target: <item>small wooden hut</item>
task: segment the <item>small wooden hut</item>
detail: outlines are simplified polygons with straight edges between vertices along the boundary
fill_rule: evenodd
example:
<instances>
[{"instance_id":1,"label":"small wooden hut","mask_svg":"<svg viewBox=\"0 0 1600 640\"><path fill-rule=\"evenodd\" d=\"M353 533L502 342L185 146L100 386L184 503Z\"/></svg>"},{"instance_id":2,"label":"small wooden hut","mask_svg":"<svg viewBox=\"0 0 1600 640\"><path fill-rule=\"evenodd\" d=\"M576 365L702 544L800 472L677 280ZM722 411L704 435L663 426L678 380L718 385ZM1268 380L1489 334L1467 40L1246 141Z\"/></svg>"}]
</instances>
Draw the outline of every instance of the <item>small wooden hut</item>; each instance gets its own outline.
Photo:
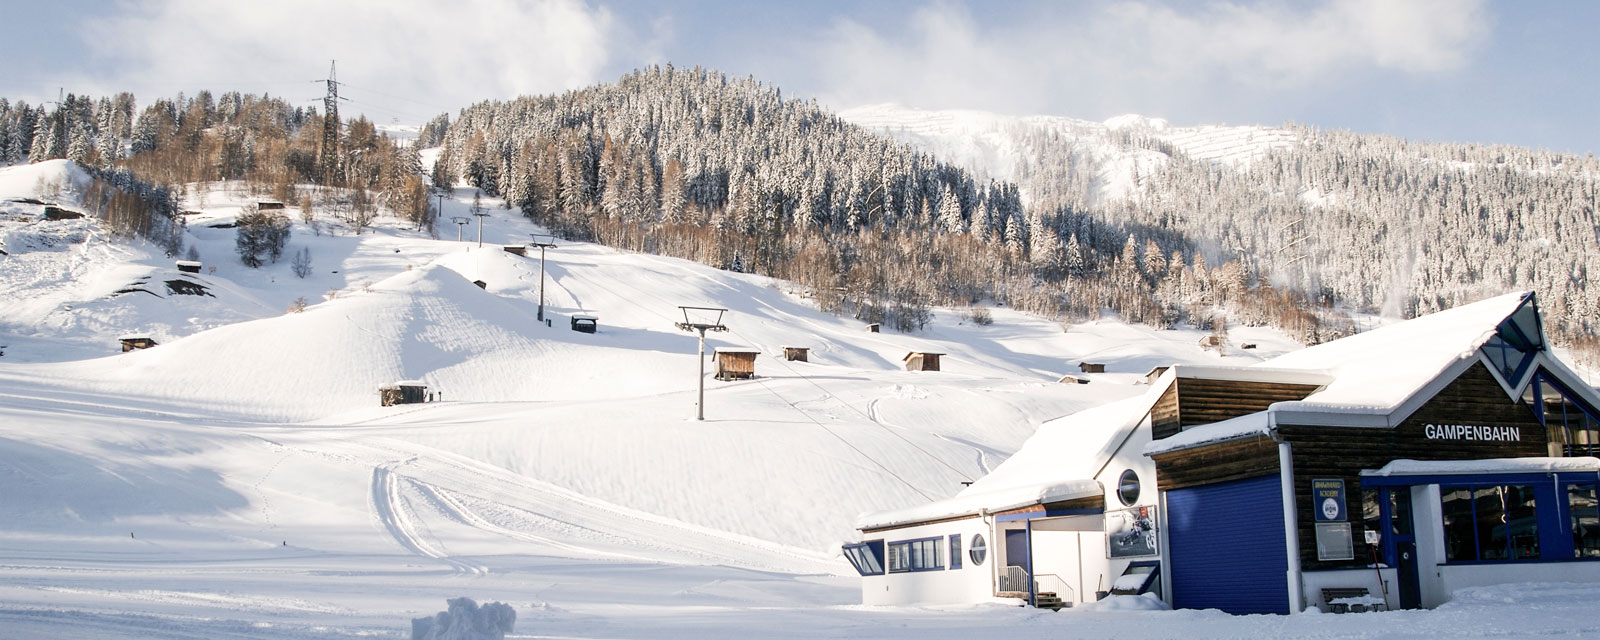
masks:
<instances>
[{"instance_id":1,"label":"small wooden hut","mask_svg":"<svg viewBox=\"0 0 1600 640\"><path fill-rule=\"evenodd\" d=\"M1058 381L1058 383L1069 384L1089 384L1090 380L1088 377L1068 374L1061 377Z\"/></svg>"},{"instance_id":2,"label":"small wooden hut","mask_svg":"<svg viewBox=\"0 0 1600 640\"><path fill-rule=\"evenodd\" d=\"M1171 367L1168 366L1155 366L1145 374L1144 379L1145 383L1152 385Z\"/></svg>"},{"instance_id":3,"label":"small wooden hut","mask_svg":"<svg viewBox=\"0 0 1600 640\"><path fill-rule=\"evenodd\" d=\"M285 209L285 205L281 202L273 201L258 201L257 206L257 210L261 211L276 210L281 210Z\"/></svg>"},{"instance_id":4,"label":"small wooden hut","mask_svg":"<svg viewBox=\"0 0 1600 640\"><path fill-rule=\"evenodd\" d=\"M784 356L787 361L793 361L808 362L808 348L804 347L787 347L783 347Z\"/></svg>"},{"instance_id":5,"label":"small wooden hut","mask_svg":"<svg viewBox=\"0 0 1600 640\"><path fill-rule=\"evenodd\" d=\"M749 379L754 377L755 361L759 351L750 348L734 347L730 348L722 347L714 350L714 356L716 364L716 373L715 377L719 380Z\"/></svg>"},{"instance_id":6,"label":"small wooden hut","mask_svg":"<svg viewBox=\"0 0 1600 640\"><path fill-rule=\"evenodd\" d=\"M514 254L520 256L526 256L527 252L527 247L524 245L504 245L503 248L505 252Z\"/></svg>"},{"instance_id":7,"label":"small wooden hut","mask_svg":"<svg viewBox=\"0 0 1600 640\"><path fill-rule=\"evenodd\" d=\"M1239 345L1240 349L1254 349L1258 346L1254 343L1242 343Z\"/></svg>"},{"instance_id":8,"label":"small wooden hut","mask_svg":"<svg viewBox=\"0 0 1600 640\"><path fill-rule=\"evenodd\" d=\"M120 338L120 342L122 347L122 352L126 352L138 349L148 349L159 344L150 337L142 335L128 335Z\"/></svg>"},{"instance_id":9,"label":"small wooden hut","mask_svg":"<svg viewBox=\"0 0 1600 640\"><path fill-rule=\"evenodd\" d=\"M570 320L571 331L593 334L597 332L598 324L598 317L590 315L573 315Z\"/></svg>"},{"instance_id":10,"label":"small wooden hut","mask_svg":"<svg viewBox=\"0 0 1600 640\"><path fill-rule=\"evenodd\" d=\"M1079 367L1081 373L1104 373L1106 364L1100 363L1096 363L1080 362Z\"/></svg>"},{"instance_id":11,"label":"small wooden hut","mask_svg":"<svg viewBox=\"0 0 1600 640\"><path fill-rule=\"evenodd\" d=\"M940 357L945 354L934 352L925 352L911 351L903 359L907 371L940 371Z\"/></svg>"},{"instance_id":12,"label":"small wooden hut","mask_svg":"<svg viewBox=\"0 0 1600 640\"><path fill-rule=\"evenodd\" d=\"M880 333L880 323L871 323L867 325L868 331L872 333Z\"/></svg>"},{"instance_id":13,"label":"small wooden hut","mask_svg":"<svg viewBox=\"0 0 1600 640\"><path fill-rule=\"evenodd\" d=\"M176 267L180 272L189 273L200 273L203 263L198 261L180 260L176 262Z\"/></svg>"},{"instance_id":14,"label":"small wooden hut","mask_svg":"<svg viewBox=\"0 0 1600 640\"><path fill-rule=\"evenodd\" d=\"M1221 345L1221 337L1214 335L1208 335L1201 338L1198 342L1199 346L1206 348L1214 348Z\"/></svg>"},{"instance_id":15,"label":"small wooden hut","mask_svg":"<svg viewBox=\"0 0 1600 640\"><path fill-rule=\"evenodd\" d=\"M427 386L424 382L416 381L402 381L379 387L381 406L392 406L402 404L424 403L427 399Z\"/></svg>"},{"instance_id":16,"label":"small wooden hut","mask_svg":"<svg viewBox=\"0 0 1600 640\"><path fill-rule=\"evenodd\" d=\"M486 290L487 285L486 281L480 280L476 280L472 283L482 289Z\"/></svg>"}]
</instances>

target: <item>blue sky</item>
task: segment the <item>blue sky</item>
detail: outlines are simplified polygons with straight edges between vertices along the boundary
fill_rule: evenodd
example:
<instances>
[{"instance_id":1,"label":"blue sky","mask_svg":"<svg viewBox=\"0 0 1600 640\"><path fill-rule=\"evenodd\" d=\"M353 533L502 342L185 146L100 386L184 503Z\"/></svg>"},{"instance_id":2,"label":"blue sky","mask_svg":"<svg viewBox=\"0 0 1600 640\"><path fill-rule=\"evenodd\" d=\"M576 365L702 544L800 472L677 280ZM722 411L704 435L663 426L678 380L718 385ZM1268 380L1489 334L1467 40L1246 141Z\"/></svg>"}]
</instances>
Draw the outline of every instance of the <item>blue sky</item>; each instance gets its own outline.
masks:
<instances>
[{"instance_id":1,"label":"blue sky","mask_svg":"<svg viewBox=\"0 0 1600 640\"><path fill-rule=\"evenodd\" d=\"M1112 0L1089 2L798 2L506 0L282 0L258 3L217 0L7 2L8 37L0 41L0 95L31 100L53 99L57 88L94 94L130 89L141 99L201 89L265 92L314 105L330 59L336 59L354 109L381 121L412 122L477 101L559 91L607 81L645 64L701 65L769 81L790 96L813 97L835 109L888 100L925 108L974 108L1014 114L1044 113L1096 120L1134 112L1179 124L1275 124L1287 121L1418 139L1503 143L1585 153L1600 150L1600 42L1591 33L1600 20L1600 3L1457 0L1378 0L1183 2Z\"/></svg>"}]
</instances>

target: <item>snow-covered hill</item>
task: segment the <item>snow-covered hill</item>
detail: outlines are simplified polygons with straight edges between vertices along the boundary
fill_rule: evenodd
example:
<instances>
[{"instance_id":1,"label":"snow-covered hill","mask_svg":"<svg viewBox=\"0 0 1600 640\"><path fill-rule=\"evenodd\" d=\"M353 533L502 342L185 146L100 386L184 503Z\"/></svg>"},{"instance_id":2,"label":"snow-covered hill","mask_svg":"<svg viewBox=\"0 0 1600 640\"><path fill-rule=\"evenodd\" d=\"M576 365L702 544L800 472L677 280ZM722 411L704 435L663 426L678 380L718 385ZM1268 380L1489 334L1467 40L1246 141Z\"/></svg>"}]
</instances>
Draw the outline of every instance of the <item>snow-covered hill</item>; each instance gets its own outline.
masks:
<instances>
[{"instance_id":1,"label":"snow-covered hill","mask_svg":"<svg viewBox=\"0 0 1600 640\"><path fill-rule=\"evenodd\" d=\"M0 260L0 521L0 637L211 638L401 636L411 617L430 615L458 595L512 603L524 635L639 637L968 636L1000 626L1119 629L1114 613L1066 615L1010 608L887 612L861 609L856 579L837 551L859 513L946 497L1006 458L1046 419L1140 392L1142 373L1154 364L1218 362L1191 331L1154 331L1109 319L1070 327L1001 308L986 327L943 309L925 334L869 333L859 322L818 312L785 283L670 259L569 242L549 252L544 297L551 324L538 323L539 261L500 250L538 230L514 212L492 209L484 222L485 245L435 238L384 218L360 235L327 216L295 222L285 256L308 248L315 268L302 280L283 262L249 270L232 254L233 218L253 197L228 184L194 195L186 241L207 265L199 274L179 274L161 251L105 236L93 220L42 221L41 195L77 208L70 164L1 168ZM758 348L756 380L706 383L707 421L693 420L698 364L694 337L675 328L679 305L726 306L729 332L710 336L710 345ZM1160 628L1202 636L1254 635L1223 616L1181 611L1159 619ZM1220 358L1241 365L1297 348L1273 331L1237 328L1233 338L1261 345ZM423 380L442 401L379 408L377 386L403 378ZM899 360L910 349L947 352L941 372L905 372ZM1089 386L1054 382L1082 360L1108 364ZM120 354L117 338L132 331L157 336L155 348ZM600 317L599 334L573 333L565 321L580 311ZM202 287L212 295L179 295L165 288L169 278ZM783 361L783 346L810 346L810 362ZM469 192L446 201L445 216L466 214Z\"/></svg>"},{"instance_id":2,"label":"snow-covered hill","mask_svg":"<svg viewBox=\"0 0 1600 640\"><path fill-rule=\"evenodd\" d=\"M1162 141L1192 158L1242 166L1271 148L1293 145L1296 134L1285 128L1256 126L1218 126L1174 127L1164 120L1129 114L1098 122L1055 116L1010 116L974 110L927 110L888 103L849 108L839 113L841 119L893 137L974 172L1000 180L1017 181L1022 166L1062 160L1040 155L1037 142L1044 137L1065 141L1073 147L1076 162L1087 162L1097 166L1093 192L1101 201L1128 197L1137 187L1137 176L1148 174L1171 159L1165 152L1128 146L1117 140L1118 134L1130 134Z\"/></svg>"}]
</instances>

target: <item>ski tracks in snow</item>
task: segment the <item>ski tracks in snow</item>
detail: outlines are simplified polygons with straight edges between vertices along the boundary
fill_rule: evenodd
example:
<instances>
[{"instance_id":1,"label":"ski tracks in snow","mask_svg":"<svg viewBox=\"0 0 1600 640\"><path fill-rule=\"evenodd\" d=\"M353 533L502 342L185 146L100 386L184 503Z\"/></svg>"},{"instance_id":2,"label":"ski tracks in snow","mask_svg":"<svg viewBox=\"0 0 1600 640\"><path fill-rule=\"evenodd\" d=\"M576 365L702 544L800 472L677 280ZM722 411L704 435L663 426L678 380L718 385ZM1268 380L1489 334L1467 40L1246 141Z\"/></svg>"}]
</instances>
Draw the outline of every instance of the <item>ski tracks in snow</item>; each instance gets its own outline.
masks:
<instances>
[{"instance_id":1,"label":"ski tracks in snow","mask_svg":"<svg viewBox=\"0 0 1600 640\"><path fill-rule=\"evenodd\" d=\"M384 463L374 466L371 487L371 498L374 516L400 545L415 554L439 560L451 566L456 574L475 577L487 575L488 567L453 558L441 549L437 549L418 533L417 526L421 523L413 515L401 493L401 485L394 471L395 467L416 461L417 456L404 460Z\"/></svg>"}]
</instances>

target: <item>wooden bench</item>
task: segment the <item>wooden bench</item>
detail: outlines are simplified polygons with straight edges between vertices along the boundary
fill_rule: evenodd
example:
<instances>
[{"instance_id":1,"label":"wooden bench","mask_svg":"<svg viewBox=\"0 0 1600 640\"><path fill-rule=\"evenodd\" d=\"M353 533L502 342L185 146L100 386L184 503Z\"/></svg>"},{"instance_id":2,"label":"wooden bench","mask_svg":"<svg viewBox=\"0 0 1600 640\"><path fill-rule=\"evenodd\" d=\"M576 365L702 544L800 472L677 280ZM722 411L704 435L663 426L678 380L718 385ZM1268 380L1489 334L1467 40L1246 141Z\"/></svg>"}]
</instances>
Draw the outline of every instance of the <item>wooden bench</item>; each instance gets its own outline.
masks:
<instances>
[{"instance_id":1,"label":"wooden bench","mask_svg":"<svg viewBox=\"0 0 1600 640\"><path fill-rule=\"evenodd\" d=\"M1322 596L1329 613L1355 613L1385 610L1386 606L1381 598L1371 596L1368 587L1330 587L1321 589Z\"/></svg>"}]
</instances>

